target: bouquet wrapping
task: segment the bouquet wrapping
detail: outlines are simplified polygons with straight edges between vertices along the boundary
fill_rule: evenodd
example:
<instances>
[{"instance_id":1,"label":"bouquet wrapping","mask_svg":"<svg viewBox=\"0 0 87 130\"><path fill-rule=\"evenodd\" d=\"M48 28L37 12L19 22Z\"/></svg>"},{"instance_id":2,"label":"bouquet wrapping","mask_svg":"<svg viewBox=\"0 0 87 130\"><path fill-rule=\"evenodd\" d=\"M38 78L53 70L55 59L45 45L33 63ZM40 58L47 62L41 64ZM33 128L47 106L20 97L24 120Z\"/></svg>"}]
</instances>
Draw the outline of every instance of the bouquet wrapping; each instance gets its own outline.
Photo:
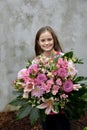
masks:
<instances>
[{"instance_id":1,"label":"bouquet wrapping","mask_svg":"<svg viewBox=\"0 0 87 130\"><path fill-rule=\"evenodd\" d=\"M32 61L29 61L26 67L22 69L18 72L17 78L14 80L13 85L17 94L17 96L10 104L12 105L19 106L17 117L19 119L29 115L32 124L40 118L43 120L45 120L46 115L53 114L51 113L55 114L64 112L69 119L74 119L79 117L84 111L87 105L87 87L86 83L87 77L82 76L78 76L78 72L76 68L76 63L82 64L82 60L75 57L74 56L73 52L72 51L64 54L58 52L54 55L51 57L46 58L45 56L41 55L36 58Z\"/></svg>"}]
</instances>

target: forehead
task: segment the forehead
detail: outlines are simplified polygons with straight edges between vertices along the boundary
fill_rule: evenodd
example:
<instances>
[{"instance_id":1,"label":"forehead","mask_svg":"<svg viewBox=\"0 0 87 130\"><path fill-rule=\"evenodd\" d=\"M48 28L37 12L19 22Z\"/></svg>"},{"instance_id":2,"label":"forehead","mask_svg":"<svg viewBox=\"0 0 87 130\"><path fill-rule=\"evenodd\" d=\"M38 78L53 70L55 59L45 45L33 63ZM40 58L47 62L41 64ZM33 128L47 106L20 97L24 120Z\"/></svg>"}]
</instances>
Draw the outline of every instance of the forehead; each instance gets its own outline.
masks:
<instances>
[{"instance_id":1,"label":"forehead","mask_svg":"<svg viewBox=\"0 0 87 130\"><path fill-rule=\"evenodd\" d=\"M39 39L50 37L52 38L52 36L51 32L50 32L46 30L47 31L42 32L40 35Z\"/></svg>"}]
</instances>

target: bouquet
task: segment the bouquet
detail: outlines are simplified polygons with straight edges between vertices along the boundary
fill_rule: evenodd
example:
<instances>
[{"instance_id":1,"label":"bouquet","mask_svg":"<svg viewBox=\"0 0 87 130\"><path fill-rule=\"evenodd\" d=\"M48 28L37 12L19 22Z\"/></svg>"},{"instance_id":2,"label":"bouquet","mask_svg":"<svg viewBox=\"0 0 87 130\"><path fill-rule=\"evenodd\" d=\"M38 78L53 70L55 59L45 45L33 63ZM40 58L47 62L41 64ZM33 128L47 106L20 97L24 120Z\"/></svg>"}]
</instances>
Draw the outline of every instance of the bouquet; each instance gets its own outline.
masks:
<instances>
[{"instance_id":1,"label":"bouquet","mask_svg":"<svg viewBox=\"0 0 87 130\"><path fill-rule=\"evenodd\" d=\"M17 78L18 79L14 80L13 85L16 91L17 95L17 96L10 104L17 106L19 106L17 117L19 119L24 118L24 117L29 115L29 117L31 121L31 123L35 123L40 117L43 120L45 120L46 115L60 113L64 112L70 119L76 118L80 116L84 111L87 105L87 87L86 83L87 77L82 76L78 76L78 72L75 64L77 63L81 64L82 60L75 57L74 56L73 52L72 51L64 54L56 54L52 57L51 58L47 58L41 55L32 61L29 61L26 67L26 68L21 69L18 73Z\"/></svg>"}]
</instances>

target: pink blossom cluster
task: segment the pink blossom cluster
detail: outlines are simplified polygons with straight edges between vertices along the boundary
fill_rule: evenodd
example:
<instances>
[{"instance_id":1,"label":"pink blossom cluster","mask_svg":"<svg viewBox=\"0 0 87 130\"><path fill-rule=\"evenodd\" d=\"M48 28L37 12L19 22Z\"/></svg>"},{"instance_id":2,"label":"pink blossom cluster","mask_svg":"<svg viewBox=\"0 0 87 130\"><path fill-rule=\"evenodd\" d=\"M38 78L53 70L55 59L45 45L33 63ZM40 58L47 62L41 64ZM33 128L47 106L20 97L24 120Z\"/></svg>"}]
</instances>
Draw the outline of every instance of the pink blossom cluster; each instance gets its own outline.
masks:
<instances>
[{"instance_id":1,"label":"pink blossom cluster","mask_svg":"<svg viewBox=\"0 0 87 130\"><path fill-rule=\"evenodd\" d=\"M41 56L39 56L39 57L35 59L29 67L30 68L24 68L18 72L18 76L16 81L15 79L14 85L18 90L19 88L23 90L23 98L25 98L29 99L30 102L31 100L32 105L37 105L35 106L39 109L45 109L45 113L48 114L51 112L55 112L56 113L57 111L54 106L56 102L58 104L63 108L65 105L67 101L68 103L69 97L69 93L71 93L73 91L78 91L80 87L81 88L80 84L74 84L73 79L74 77L77 73L77 71L73 62L70 58L69 61L67 58L57 57L57 55L54 59L50 58L45 58ZM37 104L34 104L34 100L35 102ZM33 104L32 102L33 100Z\"/></svg>"}]
</instances>

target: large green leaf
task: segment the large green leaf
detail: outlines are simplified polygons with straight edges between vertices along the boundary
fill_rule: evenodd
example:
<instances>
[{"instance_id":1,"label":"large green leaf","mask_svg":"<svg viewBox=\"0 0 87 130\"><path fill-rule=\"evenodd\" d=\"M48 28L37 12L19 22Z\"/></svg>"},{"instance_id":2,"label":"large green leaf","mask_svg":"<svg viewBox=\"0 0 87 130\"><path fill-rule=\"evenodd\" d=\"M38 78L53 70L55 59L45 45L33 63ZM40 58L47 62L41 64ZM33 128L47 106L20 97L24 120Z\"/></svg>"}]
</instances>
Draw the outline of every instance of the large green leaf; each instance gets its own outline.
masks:
<instances>
[{"instance_id":1,"label":"large green leaf","mask_svg":"<svg viewBox=\"0 0 87 130\"><path fill-rule=\"evenodd\" d=\"M81 76L77 76L79 77L75 77L74 82L76 83L81 82L84 81L82 82L87 81L87 77Z\"/></svg>"},{"instance_id":2,"label":"large green leaf","mask_svg":"<svg viewBox=\"0 0 87 130\"><path fill-rule=\"evenodd\" d=\"M33 107L31 111L30 116L31 123L32 125L38 120L39 116L39 110L37 108Z\"/></svg>"},{"instance_id":3,"label":"large green leaf","mask_svg":"<svg viewBox=\"0 0 87 130\"><path fill-rule=\"evenodd\" d=\"M20 106L26 104L27 101L28 103L28 100L26 99L24 99L20 96L17 97L10 102L9 104L15 106Z\"/></svg>"},{"instance_id":4,"label":"large green leaf","mask_svg":"<svg viewBox=\"0 0 87 130\"><path fill-rule=\"evenodd\" d=\"M27 103L28 104L26 104L21 107L20 108L17 114L17 119L20 119L25 117L29 115L32 109L32 106Z\"/></svg>"},{"instance_id":5,"label":"large green leaf","mask_svg":"<svg viewBox=\"0 0 87 130\"><path fill-rule=\"evenodd\" d=\"M82 113L83 115L85 111L84 111L86 107L87 109L87 99L86 101L87 97L85 96L84 98L84 96L87 91L87 89L85 85L83 85L81 89L78 90L80 91L75 91L71 94L69 96L69 101L65 107L66 114L69 115L67 116L71 118L69 119L78 119Z\"/></svg>"},{"instance_id":6,"label":"large green leaf","mask_svg":"<svg viewBox=\"0 0 87 130\"><path fill-rule=\"evenodd\" d=\"M72 120L73 119L79 119L80 116L85 113L85 109L87 106L87 102L86 102L82 100L78 100L74 101L73 100L65 106L65 111L68 117L68 118Z\"/></svg>"},{"instance_id":7,"label":"large green leaf","mask_svg":"<svg viewBox=\"0 0 87 130\"><path fill-rule=\"evenodd\" d=\"M64 57L71 58L73 57L73 51L71 51L66 53L62 56Z\"/></svg>"}]
</instances>

